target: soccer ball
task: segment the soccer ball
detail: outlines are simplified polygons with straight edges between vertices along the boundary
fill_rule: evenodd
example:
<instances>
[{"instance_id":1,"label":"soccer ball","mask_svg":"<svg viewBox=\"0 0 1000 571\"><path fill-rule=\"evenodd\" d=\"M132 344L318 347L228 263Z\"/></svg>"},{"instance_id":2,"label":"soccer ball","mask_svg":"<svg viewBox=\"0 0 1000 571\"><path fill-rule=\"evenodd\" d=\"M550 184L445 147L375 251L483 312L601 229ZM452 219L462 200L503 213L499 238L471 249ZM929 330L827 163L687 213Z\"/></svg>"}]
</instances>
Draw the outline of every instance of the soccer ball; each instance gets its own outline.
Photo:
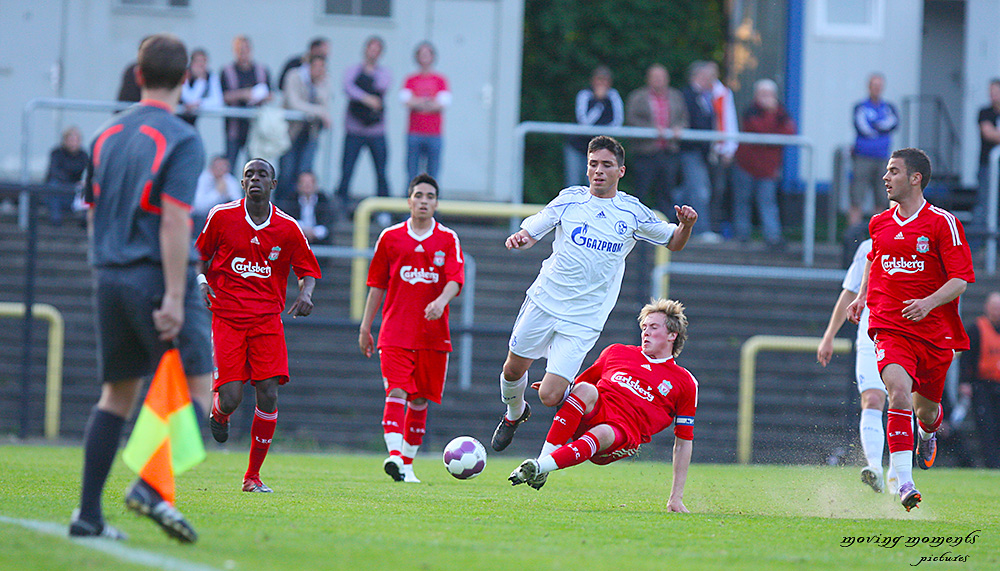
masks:
<instances>
[{"instance_id":1,"label":"soccer ball","mask_svg":"<svg viewBox=\"0 0 1000 571\"><path fill-rule=\"evenodd\" d=\"M468 436L459 436L448 443L444 449L443 456L443 462L448 472L457 479L470 479L481 473L485 467L487 458L484 446L475 438Z\"/></svg>"}]
</instances>

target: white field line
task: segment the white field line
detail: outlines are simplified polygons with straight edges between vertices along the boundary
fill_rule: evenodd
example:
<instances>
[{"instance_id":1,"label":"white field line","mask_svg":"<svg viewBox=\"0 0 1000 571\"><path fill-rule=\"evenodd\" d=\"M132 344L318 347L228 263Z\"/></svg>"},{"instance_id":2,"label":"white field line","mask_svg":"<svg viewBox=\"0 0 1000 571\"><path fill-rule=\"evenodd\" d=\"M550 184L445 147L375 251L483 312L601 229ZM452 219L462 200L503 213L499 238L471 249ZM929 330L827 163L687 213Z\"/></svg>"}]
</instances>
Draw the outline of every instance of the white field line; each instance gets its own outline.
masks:
<instances>
[{"instance_id":1,"label":"white field line","mask_svg":"<svg viewBox=\"0 0 1000 571\"><path fill-rule=\"evenodd\" d=\"M68 536L68 525L24 519L12 518L0 515L0 523L15 525L34 531L66 539L80 546L102 552L120 560L167 571L220 571L213 567L183 560L145 550L127 546L122 542L104 538L77 538Z\"/></svg>"}]
</instances>

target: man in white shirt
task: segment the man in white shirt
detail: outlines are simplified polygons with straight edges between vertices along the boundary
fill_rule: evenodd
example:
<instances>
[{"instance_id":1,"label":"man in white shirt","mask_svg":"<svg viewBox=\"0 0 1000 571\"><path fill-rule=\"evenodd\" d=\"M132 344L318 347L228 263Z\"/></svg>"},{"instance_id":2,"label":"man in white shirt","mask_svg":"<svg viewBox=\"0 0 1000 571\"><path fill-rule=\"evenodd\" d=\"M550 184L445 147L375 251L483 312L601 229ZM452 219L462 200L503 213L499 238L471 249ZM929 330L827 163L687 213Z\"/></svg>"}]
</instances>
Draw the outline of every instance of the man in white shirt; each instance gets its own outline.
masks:
<instances>
[{"instance_id":1,"label":"man in white shirt","mask_svg":"<svg viewBox=\"0 0 1000 571\"><path fill-rule=\"evenodd\" d=\"M509 352L500 377L501 396L508 408L493 436L492 447L499 452L510 444L516 428L530 416L530 408L524 400L528 369L535 359L547 357L546 373L538 386L540 400L547 406L557 406L563 401L588 351L593 347L618 297L625 267L625 258L639 240L666 246L672 251L681 251L686 244L699 214L689 206L674 206L679 225L662 221L636 198L618 190L618 182L625 172L624 150L619 142L608 136L597 136L588 144L588 186L567 187L540 212L524 220L519 231L505 239L507 249L528 249L552 229L556 231L551 256L544 261L538 276L528 289L509 341Z\"/></svg>"},{"instance_id":2,"label":"man in white shirt","mask_svg":"<svg viewBox=\"0 0 1000 571\"><path fill-rule=\"evenodd\" d=\"M214 206L243 198L243 191L239 182L231 173L231 167L228 159L221 154L212 159L210 166L199 175L192 211L195 233L200 232L208 213Z\"/></svg>"}]
</instances>

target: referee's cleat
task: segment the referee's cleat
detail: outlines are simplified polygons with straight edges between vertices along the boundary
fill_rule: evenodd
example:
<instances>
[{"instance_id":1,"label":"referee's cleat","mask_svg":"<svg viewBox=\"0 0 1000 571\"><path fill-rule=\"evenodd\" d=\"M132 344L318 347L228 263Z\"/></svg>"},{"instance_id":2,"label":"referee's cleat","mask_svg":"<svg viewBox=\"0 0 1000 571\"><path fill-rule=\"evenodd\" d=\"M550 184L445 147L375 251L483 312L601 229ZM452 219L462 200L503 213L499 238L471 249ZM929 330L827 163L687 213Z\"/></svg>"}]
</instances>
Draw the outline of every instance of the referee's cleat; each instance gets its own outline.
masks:
<instances>
[{"instance_id":1,"label":"referee's cleat","mask_svg":"<svg viewBox=\"0 0 1000 571\"><path fill-rule=\"evenodd\" d=\"M120 541L129 539L126 534L114 527L105 523L94 523L79 518L79 510L74 510L69 528L69 536L74 537L89 537L102 538Z\"/></svg>"},{"instance_id":2,"label":"referee's cleat","mask_svg":"<svg viewBox=\"0 0 1000 571\"><path fill-rule=\"evenodd\" d=\"M928 440L924 440L918 437L916 454L917 464L920 469L926 470L932 467L935 461L937 445L936 438L936 432Z\"/></svg>"},{"instance_id":3,"label":"referee's cleat","mask_svg":"<svg viewBox=\"0 0 1000 571\"><path fill-rule=\"evenodd\" d=\"M154 521L171 537L183 543L194 543L197 539L197 534L181 513L175 506L163 499L159 493L143 479L139 478L129 486L126 492L125 504L129 509Z\"/></svg>"},{"instance_id":4,"label":"referee's cleat","mask_svg":"<svg viewBox=\"0 0 1000 571\"><path fill-rule=\"evenodd\" d=\"M395 482L402 482L406 479L403 471L404 467L403 461L401 457L396 455L390 455L383 463L383 468L386 474L390 476Z\"/></svg>"},{"instance_id":5,"label":"referee's cleat","mask_svg":"<svg viewBox=\"0 0 1000 571\"><path fill-rule=\"evenodd\" d=\"M229 435L229 421L221 422L216 421L213 414L209 420L211 430L213 437L217 442L222 443L227 442Z\"/></svg>"},{"instance_id":6,"label":"referee's cleat","mask_svg":"<svg viewBox=\"0 0 1000 571\"><path fill-rule=\"evenodd\" d=\"M523 483L527 483L532 487L537 489L544 485L544 477L541 484L536 487L532 482L536 481L541 476L547 476L547 474L539 474L540 469L537 460L533 459L526 459L519 467L512 472L508 478L512 486L515 486Z\"/></svg>"},{"instance_id":7,"label":"referee's cleat","mask_svg":"<svg viewBox=\"0 0 1000 571\"><path fill-rule=\"evenodd\" d=\"M900 487L899 492L900 500L902 505L908 513L912 509L917 507L922 498L918 490L916 490L912 482L906 482Z\"/></svg>"},{"instance_id":8,"label":"referee's cleat","mask_svg":"<svg viewBox=\"0 0 1000 571\"><path fill-rule=\"evenodd\" d=\"M861 481L869 486L877 493L884 493L885 487L881 468L867 466L861 470Z\"/></svg>"},{"instance_id":9,"label":"referee's cleat","mask_svg":"<svg viewBox=\"0 0 1000 571\"><path fill-rule=\"evenodd\" d=\"M521 415L518 419L512 421L507 419L506 412L502 417L491 439L491 446L496 451L501 451L510 445L518 426L530 418L531 412L530 405L525 402L525 408Z\"/></svg>"},{"instance_id":10,"label":"referee's cleat","mask_svg":"<svg viewBox=\"0 0 1000 571\"><path fill-rule=\"evenodd\" d=\"M244 478L242 486L242 492L265 493L271 493L274 491L263 483L258 476Z\"/></svg>"}]
</instances>

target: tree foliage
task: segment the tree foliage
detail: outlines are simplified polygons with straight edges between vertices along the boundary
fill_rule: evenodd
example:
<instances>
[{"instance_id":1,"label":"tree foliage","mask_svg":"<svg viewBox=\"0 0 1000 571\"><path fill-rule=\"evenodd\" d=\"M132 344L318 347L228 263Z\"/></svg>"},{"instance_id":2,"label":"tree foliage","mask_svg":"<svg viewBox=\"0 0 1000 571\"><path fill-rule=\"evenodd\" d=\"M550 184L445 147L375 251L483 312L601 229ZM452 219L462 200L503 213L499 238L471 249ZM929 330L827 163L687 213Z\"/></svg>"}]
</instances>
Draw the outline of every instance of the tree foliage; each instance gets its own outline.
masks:
<instances>
[{"instance_id":1,"label":"tree foliage","mask_svg":"<svg viewBox=\"0 0 1000 571\"><path fill-rule=\"evenodd\" d=\"M672 86L684 85L687 65L698 59L723 60L727 27L722 0L617 0L600 2L592 0L526 0L525 9L521 111L521 120L575 122L573 106L576 93L589 85L590 74L597 65L608 65L614 73L614 86L624 98L633 90L644 85L645 68L654 63L662 63L670 72ZM562 188L563 174L562 141L560 136L529 136L526 147L525 182L525 202L547 202Z\"/></svg>"}]
</instances>

